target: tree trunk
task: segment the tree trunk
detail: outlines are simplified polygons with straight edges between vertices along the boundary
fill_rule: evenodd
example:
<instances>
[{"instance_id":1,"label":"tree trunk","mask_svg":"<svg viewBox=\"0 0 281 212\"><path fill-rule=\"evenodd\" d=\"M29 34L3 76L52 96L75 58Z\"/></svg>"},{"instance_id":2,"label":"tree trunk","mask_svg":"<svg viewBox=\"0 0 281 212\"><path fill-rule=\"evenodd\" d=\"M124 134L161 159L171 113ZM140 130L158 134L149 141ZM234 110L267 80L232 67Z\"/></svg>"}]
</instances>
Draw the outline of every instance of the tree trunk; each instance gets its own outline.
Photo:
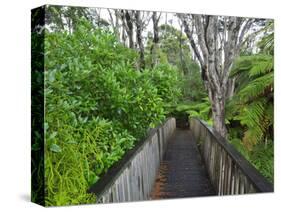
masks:
<instances>
[{"instance_id":1,"label":"tree trunk","mask_svg":"<svg viewBox=\"0 0 281 212\"><path fill-rule=\"evenodd\" d=\"M126 37L124 32L126 32L127 36L128 36L129 44L129 48L134 48L133 31L133 22L130 12L126 10L120 10L120 12L122 23L123 28L122 39L125 44L126 42Z\"/></svg>"},{"instance_id":2,"label":"tree trunk","mask_svg":"<svg viewBox=\"0 0 281 212\"><path fill-rule=\"evenodd\" d=\"M220 133L221 135L222 136L226 138L227 134L227 129L225 123L225 98L221 96L218 96L215 92L215 94L211 96L212 99L211 100L212 113L213 123L214 129ZM208 97L210 98L210 96Z\"/></svg>"},{"instance_id":3,"label":"tree trunk","mask_svg":"<svg viewBox=\"0 0 281 212\"><path fill-rule=\"evenodd\" d=\"M236 79L234 78L230 78L228 81L227 85L226 96L227 99L231 99L233 97L235 88L235 83Z\"/></svg>"},{"instance_id":4,"label":"tree trunk","mask_svg":"<svg viewBox=\"0 0 281 212\"><path fill-rule=\"evenodd\" d=\"M227 133L225 122L225 104L226 98L233 96L234 81L230 81L229 78L231 67L236 57L239 53L245 35L254 21L253 19L223 16L195 15L177 15L181 19L184 27L184 30L189 40L194 53L200 64L201 68L201 75L207 89L212 108L212 113L214 128L224 137L226 137Z\"/></svg>"},{"instance_id":5,"label":"tree trunk","mask_svg":"<svg viewBox=\"0 0 281 212\"><path fill-rule=\"evenodd\" d=\"M119 27L120 29L119 22L119 12L116 8L116 10L114 10L115 17L115 21L114 18L113 14L110 9L107 9L110 19L111 26L113 27L114 33L118 39L119 40L121 41L122 39L120 36Z\"/></svg>"},{"instance_id":6,"label":"tree trunk","mask_svg":"<svg viewBox=\"0 0 281 212\"><path fill-rule=\"evenodd\" d=\"M158 55L157 54L159 47L159 30L158 25L161 14L157 18L157 12L153 12L152 16L153 24L153 43L151 49L151 66L154 67L159 63Z\"/></svg>"},{"instance_id":7,"label":"tree trunk","mask_svg":"<svg viewBox=\"0 0 281 212\"><path fill-rule=\"evenodd\" d=\"M180 29L179 44L180 51L179 53L181 66L182 70L184 73L184 74L188 74L188 70L186 69L185 64L183 57L183 53L182 44L183 41L182 36L182 25L179 27L181 27Z\"/></svg>"},{"instance_id":8,"label":"tree trunk","mask_svg":"<svg viewBox=\"0 0 281 212\"><path fill-rule=\"evenodd\" d=\"M135 15L136 21L136 33L137 41L139 49L140 61L140 69L144 69L145 67L144 49L142 34L142 21L140 17L140 11L136 11Z\"/></svg>"},{"instance_id":9,"label":"tree trunk","mask_svg":"<svg viewBox=\"0 0 281 212\"><path fill-rule=\"evenodd\" d=\"M133 21L131 16L127 10L125 13L126 22L127 26L127 32L129 40L129 48L133 48L132 49L134 48L133 32Z\"/></svg>"},{"instance_id":10,"label":"tree trunk","mask_svg":"<svg viewBox=\"0 0 281 212\"><path fill-rule=\"evenodd\" d=\"M120 35L119 29L120 27L119 23L118 10L115 10L115 18L116 18L115 22L115 26L114 30L117 37L117 38L121 40Z\"/></svg>"},{"instance_id":11,"label":"tree trunk","mask_svg":"<svg viewBox=\"0 0 281 212\"><path fill-rule=\"evenodd\" d=\"M122 41L124 45L125 47L126 45L126 31L124 27L122 27Z\"/></svg>"},{"instance_id":12,"label":"tree trunk","mask_svg":"<svg viewBox=\"0 0 281 212\"><path fill-rule=\"evenodd\" d=\"M129 43L129 48L134 49L134 44L133 35L133 31L129 31L128 33Z\"/></svg>"}]
</instances>

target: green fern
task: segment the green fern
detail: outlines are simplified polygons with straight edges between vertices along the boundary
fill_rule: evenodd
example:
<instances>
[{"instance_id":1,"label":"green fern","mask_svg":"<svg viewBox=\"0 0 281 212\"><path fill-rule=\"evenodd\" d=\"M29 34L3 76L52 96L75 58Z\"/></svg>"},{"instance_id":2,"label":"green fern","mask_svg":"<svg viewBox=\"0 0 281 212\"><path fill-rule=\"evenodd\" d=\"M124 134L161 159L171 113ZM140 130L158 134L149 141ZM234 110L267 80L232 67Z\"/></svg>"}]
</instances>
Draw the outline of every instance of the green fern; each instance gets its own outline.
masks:
<instances>
[{"instance_id":1,"label":"green fern","mask_svg":"<svg viewBox=\"0 0 281 212\"><path fill-rule=\"evenodd\" d=\"M178 104L175 110L178 113L183 113L187 115L188 117L192 117L199 118L206 121L208 124L212 125L211 106L210 102L208 98L209 97L204 97L200 103L184 103Z\"/></svg>"},{"instance_id":2,"label":"green fern","mask_svg":"<svg viewBox=\"0 0 281 212\"><path fill-rule=\"evenodd\" d=\"M273 22L269 22L264 31L265 35L258 44L260 51L258 55L242 56L235 62L230 76L236 78L235 94L231 100L227 102L226 117L231 122L227 125L230 127L229 132L229 140L267 179L273 182L273 123L274 117L273 110L273 105L274 99L273 95L274 91L274 79L273 40L274 36L273 29Z\"/></svg>"},{"instance_id":3,"label":"green fern","mask_svg":"<svg viewBox=\"0 0 281 212\"><path fill-rule=\"evenodd\" d=\"M259 144L268 139L272 140L273 118L273 114L274 70L273 48L274 44L273 22L271 20L264 29L264 36L258 44L260 51L258 55L242 56L235 61L230 77L235 77L237 82L235 95L227 105L228 108L227 113L227 118L234 120L239 121L242 126L243 134L242 141L247 149L251 150L255 145Z\"/></svg>"},{"instance_id":4,"label":"green fern","mask_svg":"<svg viewBox=\"0 0 281 212\"><path fill-rule=\"evenodd\" d=\"M253 80L246 86L239 91L239 94L238 94L242 102L246 102L254 99L260 96L266 96L267 94L272 92L273 88L273 76L274 76L273 72L269 73L268 73L263 76L257 78Z\"/></svg>"},{"instance_id":5,"label":"green fern","mask_svg":"<svg viewBox=\"0 0 281 212\"><path fill-rule=\"evenodd\" d=\"M247 149L251 150L256 144L260 143L268 136L269 130L273 124L273 85L274 79L273 56L261 54L260 55L248 56L243 56L238 59L234 65L231 75L232 77L236 77L236 81L240 83L236 87L236 93L232 100L228 104L228 109L227 118L233 120L240 121L244 131L242 141Z\"/></svg>"},{"instance_id":6,"label":"green fern","mask_svg":"<svg viewBox=\"0 0 281 212\"><path fill-rule=\"evenodd\" d=\"M254 61L254 63L250 70L249 76L252 77L260 76L266 73L270 73L273 68L272 56L266 55L264 55L255 59L259 59L258 61Z\"/></svg>"}]
</instances>

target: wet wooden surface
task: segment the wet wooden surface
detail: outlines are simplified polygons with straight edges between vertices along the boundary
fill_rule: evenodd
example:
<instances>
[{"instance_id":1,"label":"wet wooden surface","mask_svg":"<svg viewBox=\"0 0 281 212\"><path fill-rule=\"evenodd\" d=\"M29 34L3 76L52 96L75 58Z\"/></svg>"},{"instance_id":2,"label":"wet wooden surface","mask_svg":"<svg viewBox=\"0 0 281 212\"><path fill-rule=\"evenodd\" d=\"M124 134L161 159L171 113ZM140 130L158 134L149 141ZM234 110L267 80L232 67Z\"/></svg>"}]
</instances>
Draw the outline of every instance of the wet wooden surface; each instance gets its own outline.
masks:
<instances>
[{"instance_id":1,"label":"wet wooden surface","mask_svg":"<svg viewBox=\"0 0 281 212\"><path fill-rule=\"evenodd\" d=\"M169 140L167 145L167 149L162 162L161 163L151 196L151 199L158 199L175 198L188 197L205 196L216 195L215 191L210 181L203 163L194 138L192 135L191 131L182 129L177 129L173 135Z\"/></svg>"}]
</instances>

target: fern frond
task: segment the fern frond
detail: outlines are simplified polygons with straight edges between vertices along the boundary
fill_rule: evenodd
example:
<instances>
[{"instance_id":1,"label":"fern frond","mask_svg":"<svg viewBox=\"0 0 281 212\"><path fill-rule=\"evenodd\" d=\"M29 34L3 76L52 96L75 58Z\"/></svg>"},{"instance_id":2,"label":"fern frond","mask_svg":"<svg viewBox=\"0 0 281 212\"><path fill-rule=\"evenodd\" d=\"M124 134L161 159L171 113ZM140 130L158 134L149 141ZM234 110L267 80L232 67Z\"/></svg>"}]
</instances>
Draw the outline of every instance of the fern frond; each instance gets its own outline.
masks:
<instances>
[{"instance_id":1,"label":"fern frond","mask_svg":"<svg viewBox=\"0 0 281 212\"><path fill-rule=\"evenodd\" d=\"M273 141L273 106L274 64L273 53L274 41L273 22L269 21L267 25L262 32L263 36L257 47L261 48L259 54L255 55L241 56L235 62L232 68L230 77L236 78L235 93L231 100L227 104L227 108L226 113L227 119L231 120L230 125L232 133L234 129L238 129L239 134L231 134L232 138L238 138L239 145L241 139L242 148L246 148L247 152L256 152L255 148L260 145L264 148L265 144L268 140Z\"/></svg>"},{"instance_id":2,"label":"fern frond","mask_svg":"<svg viewBox=\"0 0 281 212\"><path fill-rule=\"evenodd\" d=\"M234 64L231 72L230 77L233 77L243 73L243 72L247 72L250 71L251 75L254 76L269 72L270 71L273 69L273 58L271 55L261 54L260 54L258 55L242 56L237 59Z\"/></svg>"},{"instance_id":3,"label":"fern frond","mask_svg":"<svg viewBox=\"0 0 281 212\"><path fill-rule=\"evenodd\" d=\"M266 99L262 98L258 100L260 101L255 101L248 105L244 108L243 109L237 117L238 120L240 120L241 124L246 127L246 131L244 133L243 139L242 139L245 144L246 147L250 149L252 146L262 141L266 132L271 124L272 124L271 119L271 117L266 115L266 106L267 104Z\"/></svg>"},{"instance_id":4,"label":"fern frond","mask_svg":"<svg viewBox=\"0 0 281 212\"><path fill-rule=\"evenodd\" d=\"M260 100L262 101L256 101L248 105L247 107L243 108L243 109L238 117L241 121L241 124L249 127L253 127L257 125L259 125L259 121L260 121L263 115L265 102L265 101Z\"/></svg>"},{"instance_id":5,"label":"fern frond","mask_svg":"<svg viewBox=\"0 0 281 212\"><path fill-rule=\"evenodd\" d=\"M270 56L264 56L263 60L258 61L254 63L252 68L250 70L249 75L250 77L259 76L263 74L268 73L273 71L273 58Z\"/></svg>"},{"instance_id":6,"label":"fern frond","mask_svg":"<svg viewBox=\"0 0 281 212\"><path fill-rule=\"evenodd\" d=\"M258 78L257 78L250 83L237 94L240 96L242 102L247 102L247 101L255 99L256 97L264 95L268 89L268 88L273 88L273 79L274 75L273 72L271 72L267 74ZM271 93L271 89L270 90Z\"/></svg>"}]
</instances>

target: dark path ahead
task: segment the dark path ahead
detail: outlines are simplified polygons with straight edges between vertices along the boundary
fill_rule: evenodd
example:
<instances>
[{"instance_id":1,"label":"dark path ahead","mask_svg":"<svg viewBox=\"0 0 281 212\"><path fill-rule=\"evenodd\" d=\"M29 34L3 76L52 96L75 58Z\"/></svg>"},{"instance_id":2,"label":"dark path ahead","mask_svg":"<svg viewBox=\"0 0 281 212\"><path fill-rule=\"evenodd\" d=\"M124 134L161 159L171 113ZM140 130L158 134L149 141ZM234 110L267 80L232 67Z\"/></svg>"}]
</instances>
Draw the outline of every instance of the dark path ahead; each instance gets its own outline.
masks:
<instances>
[{"instance_id":1,"label":"dark path ahead","mask_svg":"<svg viewBox=\"0 0 281 212\"><path fill-rule=\"evenodd\" d=\"M151 198L156 199L175 198L186 197L205 196L216 195L214 190L209 179L197 147L196 143L192 134L189 130L176 129L172 137L169 139L167 149L162 162L161 161L159 172L155 184L153 192L152 190Z\"/></svg>"}]
</instances>

